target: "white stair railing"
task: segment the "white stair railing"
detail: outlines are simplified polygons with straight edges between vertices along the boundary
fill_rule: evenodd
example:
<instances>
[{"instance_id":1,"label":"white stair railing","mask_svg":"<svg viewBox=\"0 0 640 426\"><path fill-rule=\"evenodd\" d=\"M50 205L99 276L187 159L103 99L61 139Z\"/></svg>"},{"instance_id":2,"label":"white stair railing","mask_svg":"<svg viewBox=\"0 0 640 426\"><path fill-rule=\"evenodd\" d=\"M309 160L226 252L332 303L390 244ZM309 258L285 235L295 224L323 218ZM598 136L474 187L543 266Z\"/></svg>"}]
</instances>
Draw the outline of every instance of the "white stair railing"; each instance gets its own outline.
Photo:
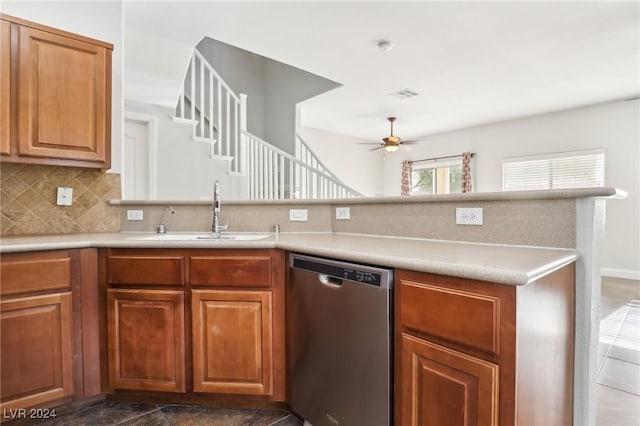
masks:
<instances>
[{"instance_id":1,"label":"white stair railing","mask_svg":"<svg viewBox=\"0 0 640 426\"><path fill-rule=\"evenodd\" d=\"M301 136L298 134L296 134L295 151L295 157L312 168L316 169L325 174L333 177L338 180L336 176L330 171L311 149Z\"/></svg>"},{"instance_id":2,"label":"white stair railing","mask_svg":"<svg viewBox=\"0 0 640 426\"><path fill-rule=\"evenodd\" d=\"M242 148L241 139L242 131L246 129L246 94L236 95L198 50L194 50L187 71L183 86L180 92L176 115L177 121L185 121L193 123L193 140L201 142L211 143L211 158L224 159L229 160L229 172L233 174L243 174L242 163Z\"/></svg>"},{"instance_id":3,"label":"white stair railing","mask_svg":"<svg viewBox=\"0 0 640 426\"><path fill-rule=\"evenodd\" d=\"M229 174L247 176L249 199L324 198L347 198L363 196L358 192L345 185L333 174L325 166L298 135L296 142L296 158L247 132L247 98L245 94L236 95L233 91L198 50L194 49L180 93L174 121L193 124L193 140L211 144L210 158L228 160Z\"/></svg>"},{"instance_id":4,"label":"white stair railing","mask_svg":"<svg viewBox=\"0 0 640 426\"><path fill-rule=\"evenodd\" d=\"M246 167L247 173L249 199L304 199L327 198L352 198L362 196L359 192L347 186L332 175L311 166L289 154L275 147L254 135L244 131L243 134L246 145L247 157Z\"/></svg>"}]
</instances>

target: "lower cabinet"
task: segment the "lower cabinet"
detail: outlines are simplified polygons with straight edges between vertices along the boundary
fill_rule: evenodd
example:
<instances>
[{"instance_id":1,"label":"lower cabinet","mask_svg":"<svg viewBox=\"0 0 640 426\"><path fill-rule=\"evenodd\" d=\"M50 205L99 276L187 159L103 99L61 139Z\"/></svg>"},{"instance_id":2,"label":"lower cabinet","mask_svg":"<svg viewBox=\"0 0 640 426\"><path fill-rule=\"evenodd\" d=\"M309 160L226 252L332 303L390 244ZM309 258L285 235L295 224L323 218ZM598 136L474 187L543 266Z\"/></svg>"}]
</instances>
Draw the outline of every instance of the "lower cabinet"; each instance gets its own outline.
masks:
<instances>
[{"instance_id":1,"label":"lower cabinet","mask_svg":"<svg viewBox=\"0 0 640 426\"><path fill-rule=\"evenodd\" d=\"M506 426L571 425L572 421L574 338L574 265L570 264L526 285L514 286L396 269L395 280L395 426Z\"/></svg>"},{"instance_id":2,"label":"lower cabinet","mask_svg":"<svg viewBox=\"0 0 640 426\"><path fill-rule=\"evenodd\" d=\"M1 312L0 328L2 332L0 345L2 349L1 364L1 380L2 408L5 413L38 405L73 395L74 391L74 370L72 298L71 292L58 293L36 296L13 298L0 302Z\"/></svg>"},{"instance_id":3,"label":"lower cabinet","mask_svg":"<svg viewBox=\"0 0 640 426\"><path fill-rule=\"evenodd\" d=\"M97 251L92 249L4 253L0 258L0 393L1 421L22 419L27 421L33 415L42 420L55 414L55 407L97 396L100 392L100 374L97 266Z\"/></svg>"},{"instance_id":4,"label":"lower cabinet","mask_svg":"<svg viewBox=\"0 0 640 426\"><path fill-rule=\"evenodd\" d=\"M185 379L184 292L164 290L129 290L109 289L107 295L108 318L109 374L110 387L117 389L154 390L172 392L185 392Z\"/></svg>"},{"instance_id":5,"label":"lower cabinet","mask_svg":"<svg viewBox=\"0 0 640 426\"><path fill-rule=\"evenodd\" d=\"M109 379L107 391L129 390L187 393L186 398L200 393L240 396L256 396L261 400L282 401L286 399L284 347L284 254L276 250L105 249L100 254L100 279L106 294L108 343L105 349L108 366L105 371Z\"/></svg>"},{"instance_id":6,"label":"lower cabinet","mask_svg":"<svg viewBox=\"0 0 640 426\"><path fill-rule=\"evenodd\" d=\"M267 395L272 393L273 372L272 367L272 338L271 291L253 291L193 290L192 295L193 365L194 391L200 392Z\"/></svg>"}]
</instances>

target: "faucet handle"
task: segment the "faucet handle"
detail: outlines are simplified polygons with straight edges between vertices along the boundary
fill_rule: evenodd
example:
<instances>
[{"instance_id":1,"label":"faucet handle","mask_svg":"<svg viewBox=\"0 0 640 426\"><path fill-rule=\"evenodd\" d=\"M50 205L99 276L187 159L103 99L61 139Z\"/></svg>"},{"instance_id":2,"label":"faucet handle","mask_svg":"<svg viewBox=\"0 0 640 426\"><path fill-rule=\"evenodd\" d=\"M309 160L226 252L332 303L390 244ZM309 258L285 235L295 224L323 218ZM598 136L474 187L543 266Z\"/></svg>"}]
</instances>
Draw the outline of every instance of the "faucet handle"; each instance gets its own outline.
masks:
<instances>
[{"instance_id":1,"label":"faucet handle","mask_svg":"<svg viewBox=\"0 0 640 426\"><path fill-rule=\"evenodd\" d=\"M227 231L229 226L229 222L230 218L228 216L224 225L219 225L218 228L219 231Z\"/></svg>"}]
</instances>

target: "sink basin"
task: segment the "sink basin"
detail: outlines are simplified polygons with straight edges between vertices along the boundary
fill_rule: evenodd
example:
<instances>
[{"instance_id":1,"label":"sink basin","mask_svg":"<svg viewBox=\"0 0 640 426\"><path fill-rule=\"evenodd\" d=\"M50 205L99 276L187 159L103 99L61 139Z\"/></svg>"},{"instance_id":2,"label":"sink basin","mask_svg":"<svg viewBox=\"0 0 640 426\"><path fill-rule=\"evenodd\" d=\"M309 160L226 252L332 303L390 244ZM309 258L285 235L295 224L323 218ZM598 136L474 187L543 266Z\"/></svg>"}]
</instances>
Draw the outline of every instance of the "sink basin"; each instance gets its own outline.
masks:
<instances>
[{"instance_id":1,"label":"sink basin","mask_svg":"<svg viewBox=\"0 0 640 426\"><path fill-rule=\"evenodd\" d=\"M217 240L224 241L232 240L239 241L251 241L264 239L270 236L270 234L255 234L233 233L225 233L218 235L214 235L205 233L199 234L174 234L171 233L167 234L161 234L150 236L132 238L136 240L159 241L196 241L200 240L205 241L213 241Z\"/></svg>"}]
</instances>

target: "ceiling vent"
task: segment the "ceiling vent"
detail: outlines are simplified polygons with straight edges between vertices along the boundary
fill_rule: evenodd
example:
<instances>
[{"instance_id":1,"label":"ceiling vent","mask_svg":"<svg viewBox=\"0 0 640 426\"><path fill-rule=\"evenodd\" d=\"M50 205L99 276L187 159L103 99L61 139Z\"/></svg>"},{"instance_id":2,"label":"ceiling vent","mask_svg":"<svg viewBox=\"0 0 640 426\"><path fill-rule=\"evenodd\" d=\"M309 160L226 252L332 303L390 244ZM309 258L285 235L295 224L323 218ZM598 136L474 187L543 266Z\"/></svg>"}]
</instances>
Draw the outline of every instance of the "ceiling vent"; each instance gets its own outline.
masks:
<instances>
[{"instance_id":1,"label":"ceiling vent","mask_svg":"<svg viewBox=\"0 0 640 426\"><path fill-rule=\"evenodd\" d=\"M407 99L418 95L419 94L415 91L407 88L390 94L392 96L401 99Z\"/></svg>"}]
</instances>

